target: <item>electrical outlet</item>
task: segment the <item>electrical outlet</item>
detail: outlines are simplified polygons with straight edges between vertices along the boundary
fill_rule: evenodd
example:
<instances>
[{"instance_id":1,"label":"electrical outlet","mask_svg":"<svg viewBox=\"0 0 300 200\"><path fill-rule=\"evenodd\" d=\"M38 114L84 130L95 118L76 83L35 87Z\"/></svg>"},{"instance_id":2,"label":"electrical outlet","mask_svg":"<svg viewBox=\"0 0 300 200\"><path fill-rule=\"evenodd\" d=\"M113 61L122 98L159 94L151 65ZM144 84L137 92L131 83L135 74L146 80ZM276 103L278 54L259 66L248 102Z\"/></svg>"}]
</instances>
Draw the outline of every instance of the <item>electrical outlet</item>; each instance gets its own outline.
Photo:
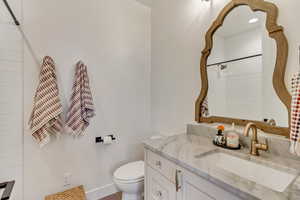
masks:
<instances>
[{"instance_id":1,"label":"electrical outlet","mask_svg":"<svg viewBox=\"0 0 300 200\"><path fill-rule=\"evenodd\" d=\"M72 174L68 172L64 173L64 187L70 186L71 184L71 180Z\"/></svg>"}]
</instances>

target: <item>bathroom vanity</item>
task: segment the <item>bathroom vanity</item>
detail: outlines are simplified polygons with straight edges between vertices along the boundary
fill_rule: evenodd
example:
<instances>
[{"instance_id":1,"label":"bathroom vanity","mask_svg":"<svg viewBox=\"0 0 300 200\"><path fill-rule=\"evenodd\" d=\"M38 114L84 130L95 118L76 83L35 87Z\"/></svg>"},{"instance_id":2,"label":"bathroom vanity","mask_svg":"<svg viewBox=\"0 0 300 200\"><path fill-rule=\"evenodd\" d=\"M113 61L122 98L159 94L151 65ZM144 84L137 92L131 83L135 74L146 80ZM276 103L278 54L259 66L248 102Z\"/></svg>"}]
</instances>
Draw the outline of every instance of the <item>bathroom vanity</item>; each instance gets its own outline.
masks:
<instances>
[{"instance_id":1,"label":"bathroom vanity","mask_svg":"<svg viewBox=\"0 0 300 200\"><path fill-rule=\"evenodd\" d=\"M146 150L146 180L145 184L147 188L146 189L146 199L151 200L199 200L199 199L203 200L226 199L235 200L242 199L234 194L227 191L198 175L194 173L169 160L164 158L163 156L150 150Z\"/></svg>"},{"instance_id":2,"label":"bathroom vanity","mask_svg":"<svg viewBox=\"0 0 300 200\"><path fill-rule=\"evenodd\" d=\"M145 200L235 200L242 199L249 200L253 199L274 200L300 200L300 159L290 153L290 143L293 151L297 145L299 128L293 136L293 144L289 140L290 134L300 122L296 117L291 118L291 102L292 98L285 84L285 74L288 55L288 44L283 27L277 24L279 9L275 4L262 0L231 0L220 12L206 33L205 38L205 46L202 51L200 66L201 78L201 92L196 102L195 117L196 124L188 125L186 134L149 140L145 141ZM239 126L239 138L242 148L238 150L228 150L213 145L213 141L217 131L216 126L232 123ZM251 126L253 129L251 139L242 135L244 130L247 136ZM230 138L225 133L219 138ZM265 143L259 142L266 139ZM266 152L258 152L262 149ZM225 130L230 130L229 126Z\"/></svg>"},{"instance_id":3,"label":"bathroom vanity","mask_svg":"<svg viewBox=\"0 0 300 200\"><path fill-rule=\"evenodd\" d=\"M189 124L187 130L187 134L184 134L156 139L150 139L144 142L145 150L145 200L233 200L244 199L248 200L255 199L278 200L296 200L300 199L300 159L289 154L289 141L283 137L271 136L260 132L260 138L267 137L270 147L269 152L261 152L260 156L253 156L249 154L250 139L241 135L242 149L235 151L223 149L212 144L216 124Z\"/></svg>"}]
</instances>

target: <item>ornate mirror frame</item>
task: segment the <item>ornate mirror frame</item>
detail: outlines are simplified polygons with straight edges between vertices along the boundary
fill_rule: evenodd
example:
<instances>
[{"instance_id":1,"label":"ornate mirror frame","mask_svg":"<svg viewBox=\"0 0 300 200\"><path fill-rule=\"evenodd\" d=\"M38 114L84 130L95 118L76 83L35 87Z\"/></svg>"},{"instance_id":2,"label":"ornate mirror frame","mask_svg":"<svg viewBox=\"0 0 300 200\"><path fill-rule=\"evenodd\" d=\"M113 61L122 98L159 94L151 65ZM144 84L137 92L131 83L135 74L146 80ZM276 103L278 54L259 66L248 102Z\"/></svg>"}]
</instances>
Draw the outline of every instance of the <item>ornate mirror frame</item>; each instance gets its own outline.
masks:
<instances>
[{"instance_id":1,"label":"ornate mirror frame","mask_svg":"<svg viewBox=\"0 0 300 200\"><path fill-rule=\"evenodd\" d=\"M208 57L211 53L213 46L213 35L222 25L227 15L235 8L241 6L249 6L254 11L260 11L265 12L267 16L266 21L266 28L269 34L269 37L273 38L276 42L277 52L275 68L273 74L273 86L277 95L281 101L286 107L288 111L289 124L290 124L291 96L287 89L284 79L288 55L288 43L282 26L277 25L278 9L275 4L261 0L233 0L225 6L207 32L205 36L205 40L206 44L202 54L200 66L201 78L202 85L201 92L196 102L195 119L198 123L204 122L208 123L212 123L216 122L221 123L233 123L244 126L250 122L254 122L258 128L266 132L289 137L289 133L290 127L281 127L273 126L261 121L247 120L243 119L214 116L206 117L201 115L201 106L207 97L209 85L208 86L207 61Z\"/></svg>"}]
</instances>

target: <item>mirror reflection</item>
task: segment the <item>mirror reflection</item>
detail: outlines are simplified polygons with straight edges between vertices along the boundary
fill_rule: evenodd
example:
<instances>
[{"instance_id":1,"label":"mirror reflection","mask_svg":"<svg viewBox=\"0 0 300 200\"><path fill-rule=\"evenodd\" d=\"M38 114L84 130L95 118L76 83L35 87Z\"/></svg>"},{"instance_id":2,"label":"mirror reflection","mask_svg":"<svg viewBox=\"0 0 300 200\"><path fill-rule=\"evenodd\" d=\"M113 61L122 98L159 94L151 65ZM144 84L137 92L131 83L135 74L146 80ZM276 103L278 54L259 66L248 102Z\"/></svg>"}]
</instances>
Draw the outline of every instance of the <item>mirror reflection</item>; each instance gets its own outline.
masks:
<instances>
[{"instance_id":1,"label":"mirror reflection","mask_svg":"<svg viewBox=\"0 0 300 200\"><path fill-rule=\"evenodd\" d=\"M240 6L231 11L224 21L223 26L218 29L214 35L213 42L213 48L207 62L207 69L209 84L207 100L208 100L209 116L218 116L251 120L264 121L269 124L284 127L288 127L288 111L278 97L273 87L272 80L276 59L276 42L268 36L268 33L265 27L266 19L266 14L262 12L253 12L248 6Z\"/></svg>"}]
</instances>

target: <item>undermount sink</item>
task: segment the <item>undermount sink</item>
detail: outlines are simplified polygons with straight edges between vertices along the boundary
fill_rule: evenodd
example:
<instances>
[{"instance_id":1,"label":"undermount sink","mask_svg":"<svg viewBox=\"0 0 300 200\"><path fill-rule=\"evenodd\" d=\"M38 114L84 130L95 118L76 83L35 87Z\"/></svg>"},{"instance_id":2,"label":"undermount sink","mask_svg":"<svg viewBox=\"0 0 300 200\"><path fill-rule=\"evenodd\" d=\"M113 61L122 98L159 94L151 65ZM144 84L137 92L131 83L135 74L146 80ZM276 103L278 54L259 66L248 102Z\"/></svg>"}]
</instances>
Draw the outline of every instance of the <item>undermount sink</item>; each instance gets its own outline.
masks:
<instances>
[{"instance_id":1,"label":"undermount sink","mask_svg":"<svg viewBox=\"0 0 300 200\"><path fill-rule=\"evenodd\" d=\"M200 158L199 159L200 162L211 167L215 167L220 168L229 172L256 183L278 192L283 192L296 177L297 175L277 170L264 165L259 164L254 162L242 159L238 157L232 156L225 153L218 152L212 153L207 155Z\"/></svg>"}]
</instances>

